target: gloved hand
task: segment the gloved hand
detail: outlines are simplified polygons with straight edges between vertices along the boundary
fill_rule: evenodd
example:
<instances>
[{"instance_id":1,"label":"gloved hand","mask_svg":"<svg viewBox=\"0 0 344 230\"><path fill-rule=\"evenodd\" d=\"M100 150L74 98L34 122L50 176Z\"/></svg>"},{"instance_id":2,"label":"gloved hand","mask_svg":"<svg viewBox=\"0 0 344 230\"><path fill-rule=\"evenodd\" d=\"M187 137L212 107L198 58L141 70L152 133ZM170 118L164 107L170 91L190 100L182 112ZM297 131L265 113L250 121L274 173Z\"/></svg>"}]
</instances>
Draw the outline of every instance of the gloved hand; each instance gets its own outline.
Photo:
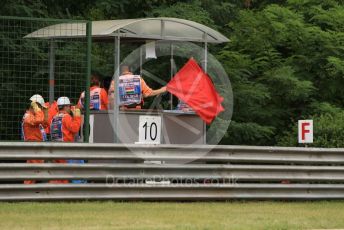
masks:
<instances>
[{"instance_id":1,"label":"gloved hand","mask_svg":"<svg viewBox=\"0 0 344 230\"><path fill-rule=\"evenodd\" d=\"M74 116L76 117L80 117L81 116L81 112L80 109L76 108L73 110L72 111Z\"/></svg>"},{"instance_id":2,"label":"gloved hand","mask_svg":"<svg viewBox=\"0 0 344 230\"><path fill-rule=\"evenodd\" d=\"M34 113L37 113L41 111L41 110L37 104L36 102L32 101L31 104L31 106L34 111Z\"/></svg>"}]
</instances>

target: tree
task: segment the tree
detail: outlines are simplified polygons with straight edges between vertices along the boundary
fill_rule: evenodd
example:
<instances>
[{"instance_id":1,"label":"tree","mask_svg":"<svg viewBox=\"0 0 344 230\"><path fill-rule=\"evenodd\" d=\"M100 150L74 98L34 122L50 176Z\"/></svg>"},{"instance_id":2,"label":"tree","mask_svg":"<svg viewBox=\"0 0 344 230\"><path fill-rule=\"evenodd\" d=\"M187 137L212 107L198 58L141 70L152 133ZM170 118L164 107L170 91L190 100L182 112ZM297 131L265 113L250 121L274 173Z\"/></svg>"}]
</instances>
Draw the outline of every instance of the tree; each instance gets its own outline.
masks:
<instances>
[{"instance_id":1,"label":"tree","mask_svg":"<svg viewBox=\"0 0 344 230\"><path fill-rule=\"evenodd\" d=\"M1 15L101 20L106 19L140 18L145 17L175 17L196 21L218 30L231 39L230 43L210 47L211 53L215 55L224 67L232 84L234 95L233 120L221 144L266 145L297 145L295 129L298 119L314 118L316 146L341 146L342 110L344 106L344 20L344 0L266 0L262 1L250 0L222 0L218 1L204 0L160 1L156 0L142 1L118 0L74 1L32 0L31 1L17 0L10 1L4 0L0 11ZM94 44L93 55L93 67L99 68L108 75L112 74L112 54L107 48ZM152 68L157 75L166 77L167 59L161 59L146 65ZM6 93L8 89L6 82L2 80L2 93ZM11 40L6 40L3 44L13 45ZM182 65L184 60L177 60L178 64ZM129 48L122 49L124 54ZM335 126L329 123L334 122Z\"/></svg>"}]
</instances>

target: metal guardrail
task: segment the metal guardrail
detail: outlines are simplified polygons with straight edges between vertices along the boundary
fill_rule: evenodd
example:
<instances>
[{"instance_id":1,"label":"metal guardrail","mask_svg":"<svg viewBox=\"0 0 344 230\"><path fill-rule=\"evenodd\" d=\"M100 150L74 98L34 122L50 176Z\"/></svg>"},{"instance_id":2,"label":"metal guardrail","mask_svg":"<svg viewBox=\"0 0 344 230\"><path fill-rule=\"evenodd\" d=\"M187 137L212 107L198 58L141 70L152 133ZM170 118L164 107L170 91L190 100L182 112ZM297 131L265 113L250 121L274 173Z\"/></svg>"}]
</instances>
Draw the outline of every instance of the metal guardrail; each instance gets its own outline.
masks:
<instances>
[{"instance_id":1,"label":"metal guardrail","mask_svg":"<svg viewBox=\"0 0 344 230\"><path fill-rule=\"evenodd\" d=\"M0 200L60 200L83 199L156 200L216 200L239 199L344 199L344 149L300 148L229 146L144 145L93 144L73 143L10 143L2 142L0 146L0 173ZM59 164L51 163L37 164L17 163L27 159L43 159L50 162L55 159L84 159L94 163L78 164ZM50 184L45 182L57 179L64 179L68 180L81 179L87 180L88 184ZM23 180L36 180L41 183L26 185L22 184ZM163 161L163 164L148 163L144 161Z\"/></svg>"},{"instance_id":2,"label":"metal guardrail","mask_svg":"<svg viewBox=\"0 0 344 230\"><path fill-rule=\"evenodd\" d=\"M107 160L148 160L177 161L196 161L238 163L256 163L299 164L344 164L344 148L305 148L273 147L239 146L203 146L181 145L138 145L106 144L61 143L29 143L17 142L13 143L5 142L0 142L0 160L46 159L84 159L88 160L92 159Z\"/></svg>"},{"instance_id":3,"label":"metal guardrail","mask_svg":"<svg viewBox=\"0 0 344 230\"><path fill-rule=\"evenodd\" d=\"M62 179L84 179L98 181L114 178L117 180L153 179L184 180L211 180L223 180L239 182L247 181L272 182L278 182L282 180L291 180L294 182L304 181L317 182L321 181L324 182L344 182L344 166L288 166L246 165L201 165L189 164L179 165L163 164L159 165L153 164L124 164L120 163L116 164L86 164L82 165L74 164L14 164L8 163L6 164L0 164L0 181L19 181L32 179L39 180Z\"/></svg>"},{"instance_id":4,"label":"metal guardrail","mask_svg":"<svg viewBox=\"0 0 344 230\"><path fill-rule=\"evenodd\" d=\"M140 185L116 185L110 186L102 184L82 184L78 185L68 184L55 185L49 184L37 184L35 185L5 185L0 187L0 200L4 201L29 200L68 200L85 199L92 200L96 199L135 200L218 200L241 199L259 199L263 200L276 199L290 200L307 199L317 200L320 199L344 199L344 185L298 185L282 185L260 184L218 185L148 185L144 184Z\"/></svg>"}]
</instances>

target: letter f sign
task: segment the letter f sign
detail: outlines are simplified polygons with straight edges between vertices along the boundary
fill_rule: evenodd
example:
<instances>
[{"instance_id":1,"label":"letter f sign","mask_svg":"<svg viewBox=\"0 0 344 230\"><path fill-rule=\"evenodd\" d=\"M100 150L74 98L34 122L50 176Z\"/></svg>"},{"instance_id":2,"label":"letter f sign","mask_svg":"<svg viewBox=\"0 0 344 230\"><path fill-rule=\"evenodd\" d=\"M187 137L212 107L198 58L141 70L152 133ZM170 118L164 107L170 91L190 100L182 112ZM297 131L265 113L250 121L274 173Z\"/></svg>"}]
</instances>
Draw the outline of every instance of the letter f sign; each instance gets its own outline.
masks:
<instances>
[{"instance_id":1,"label":"letter f sign","mask_svg":"<svg viewBox=\"0 0 344 230\"><path fill-rule=\"evenodd\" d=\"M298 142L301 143L313 143L313 120L299 120L298 123Z\"/></svg>"}]
</instances>

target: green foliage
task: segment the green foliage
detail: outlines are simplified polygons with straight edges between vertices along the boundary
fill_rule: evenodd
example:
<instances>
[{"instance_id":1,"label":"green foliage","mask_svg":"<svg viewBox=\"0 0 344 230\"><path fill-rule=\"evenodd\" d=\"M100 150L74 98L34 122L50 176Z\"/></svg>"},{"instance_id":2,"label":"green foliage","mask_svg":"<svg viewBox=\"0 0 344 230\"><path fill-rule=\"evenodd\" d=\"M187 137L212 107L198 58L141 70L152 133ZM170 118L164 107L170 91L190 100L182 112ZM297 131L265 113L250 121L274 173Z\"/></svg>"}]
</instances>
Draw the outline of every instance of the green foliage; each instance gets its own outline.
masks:
<instances>
[{"instance_id":1,"label":"green foliage","mask_svg":"<svg viewBox=\"0 0 344 230\"><path fill-rule=\"evenodd\" d=\"M282 144L279 140L286 135L292 137L293 142L287 142L291 145L296 145L296 138L295 127L289 125L299 119L312 117L321 111L325 113L324 118L318 120L322 122L329 119L327 113L341 110L329 109L328 105L333 104L335 108L341 108L343 104L343 61L342 14L344 10L343 6L335 1L290 1L286 4L269 4L256 10L241 10L236 19L228 24L232 31L230 35L232 42L221 51L219 57L229 75L232 82L235 101L233 120L261 126L265 128L273 127L274 135L269 136L269 140L264 140L263 144L277 143ZM250 143L252 137L258 136L256 132L252 131L252 136L247 137L246 127L241 127L232 123L227 133L239 134L237 139L248 138L241 143ZM237 140L226 138L224 142L236 144ZM267 137L262 136L252 144L258 144ZM291 129L287 133L281 132ZM321 135L321 130L316 133ZM335 139L340 137L334 135Z\"/></svg>"},{"instance_id":2,"label":"green foliage","mask_svg":"<svg viewBox=\"0 0 344 230\"><path fill-rule=\"evenodd\" d=\"M312 117L314 125L314 143L308 145L314 147L344 147L344 111L332 111L335 113L325 113L318 115ZM278 141L278 145L285 146L297 146L297 126L296 121L294 126L293 126L291 131L287 133Z\"/></svg>"},{"instance_id":3,"label":"green foliage","mask_svg":"<svg viewBox=\"0 0 344 230\"><path fill-rule=\"evenodd\" d=\"M232 121L230 125L230 128L226 136L222 139L222 144L230 143L234 143L240 145L258 145L271 144L271 139L273 138L275 130L274 127L270 126L262 126L256 123L252 122L243 122L243 123Z\"/></svg>"},{"instance_id":4,"label":"green foliage","mask_svg":"<svg viewBox=\"0 0 344 230\"><path fill-rule=\"evenodd\" d=\"M0 11L0 15L16 16L27 17L47 17L48 15L47 9L48 7L43 1L31 0L2 0L1 3Z\"/></svg>"},{"instance_id":5,"label":"green foliage","mask_svg":"<svg viewBox=\"0 0 344 230\"><path fill-rule=\"evenodd\" d=\"M161 17L171 17L182 18L194 21L211 27L215 27L214 22L211 18L209 14L206 10L202 8L201 3L201 2L196 0L186 3L182 2L178 2L175 4L167 8L163 5L159 7L154 9L148 16Z\"/></svg>"},{"instance_id":6,"label":"green foliage","mask_svg":"<svg viewBox=\"0 0 344 230\"><path fill-rule=\"evenodd\" d=\"M151 17L161 16L183 18L204 24L220 31L230 38L231 42L224 45L210 46L210 50L222 64L230 79L233 88L234 98L233 120L221 144L277 145L297 146L296 125L298 119L314 118L315 132L315 146L337 147L342 145L344 93L344 0L221 0L217 1L205 0L159 1L155 0L144 1L136 0L61 1L45 0L4 0L0 11L1 15L88 19L94 20ZM112 54L107 45L93 45L93 66L108 75L112 74ZM168 60L162 59L150 63L146 66L153 68L155 74L167 77L166 71ZM4 46L11 47L15 45L12 40L6 40ZM5 83L1 86L10 90L11 84ZM122 56L126 54L130 47L124 47ZM217 133L208 133L209 139ZM221 126L221 119L218 119L216 125Z\"/></svg>"}]
</instances>

